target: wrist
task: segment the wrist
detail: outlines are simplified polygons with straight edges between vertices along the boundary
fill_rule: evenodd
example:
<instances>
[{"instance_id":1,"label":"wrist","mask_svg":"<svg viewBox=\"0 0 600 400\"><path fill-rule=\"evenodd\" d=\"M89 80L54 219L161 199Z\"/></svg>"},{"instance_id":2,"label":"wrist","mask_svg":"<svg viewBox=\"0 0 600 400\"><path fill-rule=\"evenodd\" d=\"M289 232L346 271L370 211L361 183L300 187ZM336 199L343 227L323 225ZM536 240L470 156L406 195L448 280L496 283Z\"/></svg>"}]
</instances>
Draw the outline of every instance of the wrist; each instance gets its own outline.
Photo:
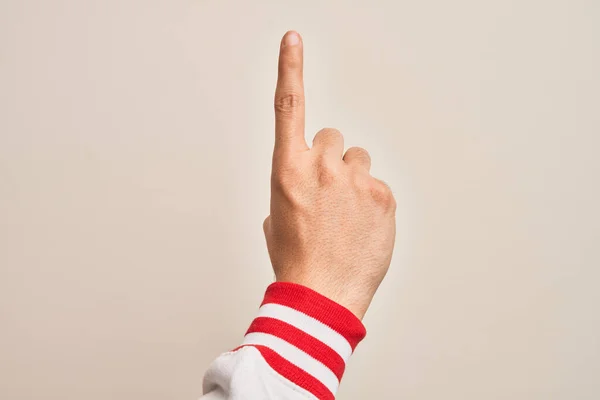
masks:
<instances>
[{"instance_id":1,"label":"wrist","mask_svg":"<svg viewBox=\"0 0 600 400\"><path fill-rule=\"evenodd\" d=\"M337 284L329 284L327 279L320 279L317 277L297 277L285 276L283 277L277 277L277 282L297 284L301 285L314 291L347 309L359 319L362 320L370 304L374 291L366 293L363 289L356 287L359 285L345 284L347 285Z\"/></svg>"}]
</instances>

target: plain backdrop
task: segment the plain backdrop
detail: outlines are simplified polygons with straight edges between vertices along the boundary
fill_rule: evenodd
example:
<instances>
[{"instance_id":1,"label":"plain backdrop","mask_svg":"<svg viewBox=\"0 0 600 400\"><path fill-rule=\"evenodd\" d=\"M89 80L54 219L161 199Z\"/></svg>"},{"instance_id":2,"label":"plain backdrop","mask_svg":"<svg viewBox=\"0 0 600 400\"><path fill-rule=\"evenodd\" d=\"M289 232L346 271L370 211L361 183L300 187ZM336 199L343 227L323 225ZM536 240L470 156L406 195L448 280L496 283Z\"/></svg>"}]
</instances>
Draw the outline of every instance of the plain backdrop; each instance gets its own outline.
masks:
<instances>
[{"instance_id":1,"label":"plain backdrop","mask_svg":"<svg viewBox=\"0 0 600 400\"><path fill-rule=\"evenodd\" d=\"M600 3L594 0L266 1L135 0L69 1L0 0L0 399L127 400L196 399L201 393L201 378L212 358L238 345L272 277L261 224L268 212L270 161L273 142L273 97L279 41L285 30L294 29L304 35L308 141L322 127L337 127L345 135L346 145L367 147L373 157L373 174L391 184L398 202L398 237L391 269L364 321L369 333L350 363L339 393L339 400L540 399L600 399L600 159Z\"/></svg>"}]
</instances>

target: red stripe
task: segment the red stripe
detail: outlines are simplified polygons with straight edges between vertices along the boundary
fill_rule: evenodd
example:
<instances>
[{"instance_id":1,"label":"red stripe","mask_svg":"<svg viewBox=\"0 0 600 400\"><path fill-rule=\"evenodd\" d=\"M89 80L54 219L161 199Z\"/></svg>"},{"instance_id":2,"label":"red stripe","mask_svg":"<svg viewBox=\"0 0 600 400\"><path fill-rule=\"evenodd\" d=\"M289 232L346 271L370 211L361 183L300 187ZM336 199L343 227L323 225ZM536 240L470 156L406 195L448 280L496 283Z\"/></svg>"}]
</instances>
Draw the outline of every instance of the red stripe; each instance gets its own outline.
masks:
<instances>
[{"instance_id":1,"label":"red stripe","mask_svg":"<svg viewBox=\"0 0 600 400\"><path fill-rule=\"evenodd\" d=\"M357 345L366 335L366 329L360 320L349 310L335 302L313 290L301 285L288 282L275 282L268 287L262 304L274 303L286 306L294 309L312 317L333 329L342 335L349 343L354 351Z\"/></svg>"},{"instance_id":2,"label":"red stripe","mask_svg":"<svg viewBox=\"0 0 600 400\"><path fill-rule=\"evenodd\" d=\"M343 375L345 367L344 361L338 353L317 339L303 331L283 321L277 319L266 317L258 317L252 323L246 334L254 332L259 332L274 335L286 341L322 363L334 373L340 382Z\"/></svg>"},{"instance_id":3,"label":"red stripe","mask_svg":"<svg viewBox=\"0 0 600 400\"><path fill-rule=\"evenodd\" d=\"M308 373L285 359L268 347L260 345L243 345L234 350L249 346L257 348L267 363L280 375L311 393L320 400L335 400L334 396L325 385Z\"/></svg>"}]
</instances>

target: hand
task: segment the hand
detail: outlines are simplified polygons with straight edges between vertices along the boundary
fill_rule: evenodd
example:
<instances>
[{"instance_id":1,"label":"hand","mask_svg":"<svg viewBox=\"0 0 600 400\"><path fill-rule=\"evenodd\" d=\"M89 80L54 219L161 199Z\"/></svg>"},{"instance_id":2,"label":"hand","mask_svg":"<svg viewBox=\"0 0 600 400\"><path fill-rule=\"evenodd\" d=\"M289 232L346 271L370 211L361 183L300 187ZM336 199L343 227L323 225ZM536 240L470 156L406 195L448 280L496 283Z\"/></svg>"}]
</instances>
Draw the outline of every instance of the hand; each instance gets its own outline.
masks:
<instances>
[{"instance_id":1,"label":"hand","mask_svg":"<svg viewBox=\"0 0 600 400\"><path fill-rule=\"evenodd\" d=\"M275 100L276 132L272 171L270 215L265 219L264 228L268 250L277 280L302 284L346 307L359 318L363 317L390 264L395 236L395 201L388 186L370 175L370 157L366 150L354 146L344 153L343 135L335 129L324 128L315 135L312 148L307 147L304 136L303 47L302 40L296 32L288 32L283 38L280 49L279 68Z\"/></svg>"}]
</instances>

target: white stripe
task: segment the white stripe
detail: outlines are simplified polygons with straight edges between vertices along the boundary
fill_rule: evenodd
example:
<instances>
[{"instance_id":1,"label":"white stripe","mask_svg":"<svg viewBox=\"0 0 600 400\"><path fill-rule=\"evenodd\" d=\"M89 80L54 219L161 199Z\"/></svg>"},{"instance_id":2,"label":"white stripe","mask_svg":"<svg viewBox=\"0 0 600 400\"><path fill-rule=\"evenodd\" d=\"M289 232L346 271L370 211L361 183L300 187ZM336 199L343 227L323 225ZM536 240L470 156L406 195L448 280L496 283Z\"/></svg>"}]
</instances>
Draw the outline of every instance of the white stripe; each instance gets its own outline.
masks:
<instances>
[{"instance_id":1,"label":"white stripe","mask_svg":"<svg viewBox=\"0 0 600 400\"><path fill-rule=\"evenodd\" d=\"M261 306L259 310L259 317L271 317L283 321L312 336L331 348L340 355L344 362L347 362L352 354L352 349L350 344L342 335L323 323L301 312L289 307L273 303L268 303Z\"/></svg>"},{"instance_id":2,"label":"white stripe","mask_svg":"<svg viewBox=\"0 0 600 400\"><path fill-rule=\"evenodd\" d=\"M273 350L285 359L303 370L314 377L322 383L335 395L339 385L339 382L336 375L326 366L306 353L282 339L273 335L259 332L246 334L243 345L263 345Z\"/></svg>"}]
</instances>

